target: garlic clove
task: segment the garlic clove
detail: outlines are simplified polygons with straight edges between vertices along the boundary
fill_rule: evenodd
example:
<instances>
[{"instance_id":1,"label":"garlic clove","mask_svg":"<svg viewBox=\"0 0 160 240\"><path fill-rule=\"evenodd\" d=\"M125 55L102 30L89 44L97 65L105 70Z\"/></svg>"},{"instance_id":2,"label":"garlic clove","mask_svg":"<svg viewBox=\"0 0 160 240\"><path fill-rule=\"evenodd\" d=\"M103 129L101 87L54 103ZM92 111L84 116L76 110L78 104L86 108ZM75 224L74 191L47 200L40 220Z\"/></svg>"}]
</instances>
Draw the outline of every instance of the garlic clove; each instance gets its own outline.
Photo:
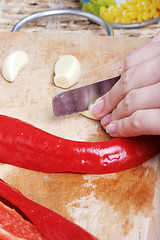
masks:
<instances>
[{"instance_id":1,"label":"garlic clove","mask_svg":"<svg viewBox=\"0 0 160 240\"><path fill-rule=\"evenodd\" d=\"M10 81L8 82L13 82L16 78L18 74L27 64L29 60L28 57L27 53L26 53L23 51L14 51L5 58L2 65L2 74L5 80Z\"/></svg>"},{"instance_id":2,"label":"garlic clove","mask_svg":"<svg viewBox=\"0 0 160 240\"><path fill-rule=\"evenodd\" d=\"M77 83L80 77L81 73L81 68L80 63L77 58L71 55L61 55L55 66L55 73L54 82L57 87L65 88L69 88L70 87L76 83Z\"/></svg>"},{"instance_id":3,"label":"garlic clove","mask_svg":"<svg viewBox=\"0 0 160 240\"><path fill-rule=\"evenodd\" d=\"M96 117L93 112L92 109L94 104L102 99L102 97L97 98L99 99L95 99L97 100L93 103L89 105L88 110L81 112L79 113L86 117L94 120L100 120L100 118Z\"/></svg>"},{"instance_id":4,"label":"garlic clove","mask_svg":"<svg viewBox=\"0 0 160 240\"><path fill-rule=\"evenodd\" d=\"M88 110L81 112L79 113L86 117L94 120L100 120L100 118L98 118L94 115L92 110L93 104L91 104L88 109Z\"/></svg>"}]
</instances>

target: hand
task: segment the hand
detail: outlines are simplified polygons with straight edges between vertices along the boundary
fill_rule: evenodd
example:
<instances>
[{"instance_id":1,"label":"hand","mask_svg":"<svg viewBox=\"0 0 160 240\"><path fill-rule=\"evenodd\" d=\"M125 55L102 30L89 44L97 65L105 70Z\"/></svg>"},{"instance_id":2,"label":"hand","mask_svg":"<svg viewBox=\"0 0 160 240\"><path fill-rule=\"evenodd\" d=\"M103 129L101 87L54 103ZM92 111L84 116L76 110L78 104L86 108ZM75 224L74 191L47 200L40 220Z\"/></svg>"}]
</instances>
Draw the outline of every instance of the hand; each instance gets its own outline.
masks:
<instances>
[{"instance_id":1,"label":"hand","mask_svg":"<svg viewBox=\"0 0 160 240\"><path fill-rule=\"evenodd\" d=\"M104 95L93 107L92 110L95 116L100 117L102 125L110 135L114 137L121 136L125 137L143 135L160 135L160 31L151 41L144 46L131 52L131 54L126 58L123 66L119 69L121 77L119 81L113 86L111 90Z\"/></svg>"}]
</instances>

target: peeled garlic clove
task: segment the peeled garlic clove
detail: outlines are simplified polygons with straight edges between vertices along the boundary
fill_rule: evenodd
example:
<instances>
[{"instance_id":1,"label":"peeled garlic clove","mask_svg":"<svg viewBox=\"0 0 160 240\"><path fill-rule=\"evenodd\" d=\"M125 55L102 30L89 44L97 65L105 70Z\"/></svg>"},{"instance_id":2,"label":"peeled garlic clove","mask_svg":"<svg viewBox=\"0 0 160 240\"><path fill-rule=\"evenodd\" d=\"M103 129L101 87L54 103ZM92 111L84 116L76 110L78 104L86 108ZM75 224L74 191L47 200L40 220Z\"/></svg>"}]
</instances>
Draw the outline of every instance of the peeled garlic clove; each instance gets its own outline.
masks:
<instances>
[{"instance_id":1,"label":"peeled garlic clove","mask_svg":"<svg viewBox=\"0 0 160 240\"><path fill-rule=\"evenodd\" d=\"M10 82L13 82L16 78L19 72L27 65L28 61L29 61L28 56L24 51L15 51L8 55L4 60L2 66L2 74L5 79Z\"/></svg>"},{"instance_id":2,"label":"peeled garlic clove","mask_svg":"<svg viewBox=\"0 0 160 240\"><path fill-rule=\"evenodd\" d=\"M77 58L71 55L61 55L55 66L55 73L54 82L57 87L65 88L69 88L70 87L76 83L77 83L80 77L81 73L81 68L80 63Z\"/></svg>"},{"instance_id":3,"label":"peeled garlic clove","mask_svg":"<svg viewBox=\"0 0 160 240\"><path fill-rule=\"evenodd\" d=\"M81 112L79 113L86 117L94 120L100 120L100 118L96 117L93 112L92 109L93 105L102 99L100 98L102 97L99 98L93 103L89 105L88 110Z\"/></svg>"},{"instance_id":4,"label":"peeled garlic clove","mask_svg":"<svg viewBox=\"0 0 160 240\"><path fill-rule=\"evenodd\" d=\"M79 114L81 114L86 117L94 120L100 120L100 118L97 118L93 113L92 108L93 104L89 106L88 110L84 111Z\"/></svg>"}]
</instances>

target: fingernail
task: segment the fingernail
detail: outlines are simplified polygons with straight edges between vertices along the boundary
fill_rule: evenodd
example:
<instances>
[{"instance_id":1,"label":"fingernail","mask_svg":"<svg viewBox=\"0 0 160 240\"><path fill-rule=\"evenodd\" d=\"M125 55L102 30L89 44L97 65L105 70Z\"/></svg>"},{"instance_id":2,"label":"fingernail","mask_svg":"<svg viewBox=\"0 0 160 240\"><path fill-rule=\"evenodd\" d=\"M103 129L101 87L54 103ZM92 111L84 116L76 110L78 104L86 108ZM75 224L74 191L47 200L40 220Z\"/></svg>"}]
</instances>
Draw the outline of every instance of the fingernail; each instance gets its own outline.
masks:
<instances>
[{"instance_id":1,"label":"fingernail","mask_svg":"<svg viewBox=\"0 0 160 240\"><path fill-rule=\"evenodd\" d=\"M112 134L111 135L116 133L116 124L114 123L109 124L106 128L106 131L108 134Z\"/></svg>"},{"instance_id":2,"label":"fingernail","mask_svg":"<svg viewBox=\"0 0 160 240\"><path fill-rule=\"evenodd\" d=\"M103 99L97 102L92 106L92 110L95 115L100 114L103 110L104 104L104 100Z\"/></svg>"},{"instance_id":3,"label":"fingernail","mask_svg":"<svg viewBox=\"0 0 160 240\"><path fill-rule=\"evenodd\" d=\"M120 72L121 73L124 67L124 64L120 66L118 70L118 72Z\"/></svg>"},{"instance_id":4,"label":"fingernail","mask_svg":"<svg viewBox=\"0 0 160 240\"><path fill-rule=\"evenodd\" d=\"M101 119L101 123L103 126L107 126L108 125L110 120L111 114L108 114Z\"/></svg>"}]
</instances>

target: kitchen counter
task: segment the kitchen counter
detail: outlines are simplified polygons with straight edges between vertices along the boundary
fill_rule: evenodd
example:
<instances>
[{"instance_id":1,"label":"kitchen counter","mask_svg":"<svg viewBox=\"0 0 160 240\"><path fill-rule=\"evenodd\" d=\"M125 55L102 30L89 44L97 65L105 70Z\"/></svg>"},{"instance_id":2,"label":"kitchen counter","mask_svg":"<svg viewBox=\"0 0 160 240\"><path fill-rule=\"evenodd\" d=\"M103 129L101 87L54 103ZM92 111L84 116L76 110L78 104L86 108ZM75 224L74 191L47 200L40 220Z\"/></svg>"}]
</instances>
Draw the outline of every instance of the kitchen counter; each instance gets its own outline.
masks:
<instances>
[{"instance_id":1,"label":"kitchen counter","mask_svg":"<svg viewBox=\"0 0 160 240\"><path fill-rule=\"evenodd\" d=\"M7 31L11 31L12 27L21 19L33 13L40 11L48 10L50 9L65 8L80 9L79 1L75 0L37 0L39 1L31 0L25 0L21 1L13 0L0 0L0 32ZM56 33L60 31L63 33L68 33L72 32L82 34L95 34L104 35L105 33L101 28L101 27L85 19L80 17L62 16L56 16L48 18L42 19L39 21L30 23L23 28L23 31L34 32L39 32ZM142 28L132 29L114 29L114 36L140 37L151 37L155 35L160 29L160 21L159 23L153 24L147 26Z\"/></svg>"}]
</instances>

